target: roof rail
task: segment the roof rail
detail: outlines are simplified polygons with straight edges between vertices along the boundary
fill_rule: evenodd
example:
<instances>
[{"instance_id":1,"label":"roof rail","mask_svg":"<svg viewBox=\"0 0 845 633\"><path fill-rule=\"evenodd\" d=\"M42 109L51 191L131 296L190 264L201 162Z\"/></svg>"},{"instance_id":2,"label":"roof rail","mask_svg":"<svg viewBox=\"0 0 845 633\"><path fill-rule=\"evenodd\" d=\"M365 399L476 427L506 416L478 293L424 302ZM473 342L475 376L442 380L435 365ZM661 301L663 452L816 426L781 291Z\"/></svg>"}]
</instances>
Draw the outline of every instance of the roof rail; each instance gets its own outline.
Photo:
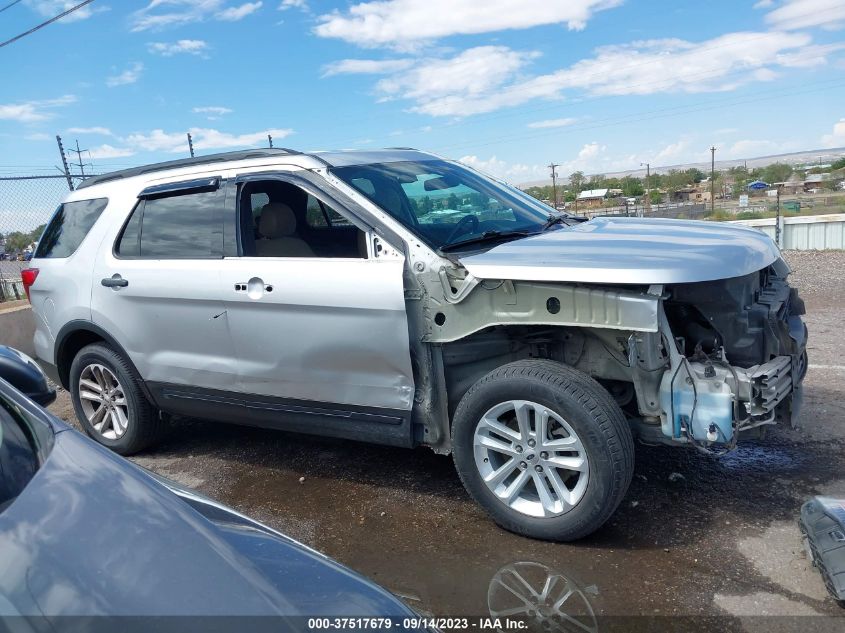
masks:
<instances>
[{"instance_id":1,"label":"roof rail","mask_svg":"<svg viewBox=\"0 0 845 633\"><path fill-rule=\"evenodd\" d=\"M256 149L227 152L151 164L143 166L116 171L89 178L85 180L77 186L77 190L96 185L102 183L160 171L172 170L191 166L250 159L300 154L301 153L294 150L283 148L263 148Z\"/></svg>"}]
</instances>

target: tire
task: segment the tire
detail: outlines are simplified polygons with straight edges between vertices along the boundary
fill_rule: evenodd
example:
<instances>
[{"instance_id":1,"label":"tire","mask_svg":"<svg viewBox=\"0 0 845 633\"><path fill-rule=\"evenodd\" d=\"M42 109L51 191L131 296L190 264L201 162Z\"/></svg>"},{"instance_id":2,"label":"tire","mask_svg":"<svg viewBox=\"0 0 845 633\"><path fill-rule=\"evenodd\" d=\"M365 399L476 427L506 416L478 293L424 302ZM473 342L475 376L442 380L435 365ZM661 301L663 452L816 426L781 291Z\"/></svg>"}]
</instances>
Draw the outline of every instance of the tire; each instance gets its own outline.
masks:
<instances>
[{"instance_id":1,"label":"tire","mask_svg":"<svg viewBox=\"0 0 845 633\"><path fill-rule=\"evenodd\" d=\"M70 391L76 415L83 428L91 438L121 455L131 455L151 446L162 436L166 428L166 422L160 418L157 411L146 398L140 386L140 379L126 360L106 344L96 343L85 347L75 356L70 369ZM113 388L112 377L117 384L112 404L108 405L90 396L110 393L109 387ZM95 424L99 420L104 420L103 424ZM111 411L115 411L116 422Z\"/></svg>"},{"instance_id":2,"label":"tire","mask_svg":"<svg viewBox=\"0 0 845 633\"><path fill-rule=\"evenodd\" d=\"M521 535L552 541L573 541L587 536L603 525L616 509L626 494L634 470L634 445L631 430L620 408L607 391L593 379L563 364L542 360L524 360L504 365L489 373L473 385L458 404L452 427L453 456L459 476L468 492L501 527ZM517 408L524 418L527 410L528 427L535 435L520 435ZM512 488L523 481L521 495L508 502ZM540 443L541 419L547 419L544 442ZM489 485L484 478L496 483L504 471L511 473L501 482ZM579 472L559 466L560 462L579 468ZM545 486L547 494L541 498L540 485ZM508 447L509 453L498 452L502 446ZM535 451L545 445L547 451ZM488 447L492 438L494 449Z\"/></svg>"}]
</instances>

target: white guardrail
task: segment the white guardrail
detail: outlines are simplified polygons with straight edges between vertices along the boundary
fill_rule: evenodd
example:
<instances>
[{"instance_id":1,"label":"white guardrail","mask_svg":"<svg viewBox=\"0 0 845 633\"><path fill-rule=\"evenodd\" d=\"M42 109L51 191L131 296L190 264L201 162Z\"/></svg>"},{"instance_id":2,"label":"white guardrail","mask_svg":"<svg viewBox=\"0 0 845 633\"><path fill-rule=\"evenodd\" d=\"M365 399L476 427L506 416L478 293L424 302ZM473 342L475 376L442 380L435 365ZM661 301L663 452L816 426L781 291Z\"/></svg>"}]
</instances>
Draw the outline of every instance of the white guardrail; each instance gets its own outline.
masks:
<instances>
[{"instance_id":1,"label":"white guardrail","mask_svg":"<svg viewBox=\"0 0 845 633\"><path fill-rule=\"evenodd\" d=\"M833 214L829 215L781 217L781 230L779 247L784 250L838 250L845 249L845 214ZM776 218L765 219L743 220L728 222L755 228L764 232L774 240L776 236Z\"/></svg>"}]
</instances>

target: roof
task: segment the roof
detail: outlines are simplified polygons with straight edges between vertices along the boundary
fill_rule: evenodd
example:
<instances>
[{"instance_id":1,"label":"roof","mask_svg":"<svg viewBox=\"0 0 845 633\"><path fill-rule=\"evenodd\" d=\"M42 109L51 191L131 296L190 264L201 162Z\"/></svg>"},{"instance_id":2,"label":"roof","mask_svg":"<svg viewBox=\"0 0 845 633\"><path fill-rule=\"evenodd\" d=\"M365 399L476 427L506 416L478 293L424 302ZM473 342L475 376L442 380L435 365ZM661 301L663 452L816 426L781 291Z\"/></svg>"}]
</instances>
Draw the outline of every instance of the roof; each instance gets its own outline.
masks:
<instances>
[{"instance_id":1,"label":"roof","mask_svg":"<svg viewBox=\"0 0 845 633\"><path fill-rule=\"evenodd\" d=\"M324 165L334 167L414 160L431 160L439 157L409 148L391 148L380 150L357 151L353 150L304 152L283 148L261 148L256 149L226 152L157 163L116 171L89 178L77 186L77 190L107 182L166 171L177 170L198 166L227 163L256 159L280 158L294 156L307 157L317 160Z\"/></svg>"},{"instance_id":2,"label":"roof","mask_svg":"<svg viewBox=\"0 0 845 633\"><path fill-rule=\"evenodd\" d=\"M585 199L596 198L604 198L608 192L608 188L600 189L587 190L582 192L577 195L579 200Z\"/></svg>"},{"instance_id":3,"label":"roof","mask_svg":"<svg viewBox=\"0 0 845 633\"><path fill-rule=\"evenodd\" d=\"M822 173L820 174L808 174L805 179L805 183L821 183L831 178L829 173Z\"/></svg>"}]
</instances>

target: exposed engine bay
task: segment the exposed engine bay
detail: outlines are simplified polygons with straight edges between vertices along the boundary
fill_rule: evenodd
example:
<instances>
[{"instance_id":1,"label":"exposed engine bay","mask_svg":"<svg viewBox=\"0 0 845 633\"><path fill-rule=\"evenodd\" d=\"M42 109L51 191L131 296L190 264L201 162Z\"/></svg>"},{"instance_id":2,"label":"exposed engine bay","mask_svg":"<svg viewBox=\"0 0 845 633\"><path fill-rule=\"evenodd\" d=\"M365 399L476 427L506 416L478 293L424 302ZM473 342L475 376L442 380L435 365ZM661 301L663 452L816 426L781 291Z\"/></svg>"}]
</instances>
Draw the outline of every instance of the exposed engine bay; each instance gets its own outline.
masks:
<instances>
[{"instance_id":1,"label":"exposed engine bay","mask_svg":"<svg viewBox=\"0 0 845 633\"><path fill-rule=\"evenodd\" d=\"M570 365L601 382L627 414L634 430L642 442L693 446L710 454L722 454L735 448L741 434L762 433L767 425L785 423L795 426L801 402L801 383L807 368L804 303L786 281L790 268L779 258L770 265L747 275L710 281L646 286L625 286L497 281L451 278L445 286L453 290L468 285L459 298L435 303L428 319L427 339L441 350L446 386L451 409L480 374L504 363L523 358L544 358Z\"/></svg>"},{"instance_id":2,"label":"exposed engine bay","mask_svg":"<svg viewBox=\"0 0 845 633\"><path fill-rule=\"evenodd\" d=\"M803 302L785 280L790 270L781 259L770 266L753 274L730 279L668 287L669 298L663 304L675 345L670 346L671 371L664 375L660 387L663 435L676 440L685 439L700 447L718 446L718 450L733 448L740 432L780 422L796 425L801 396L801 384L807 369L806 343L807 331L801 317L805 312Z\"/></svg>"}]
</instances>

